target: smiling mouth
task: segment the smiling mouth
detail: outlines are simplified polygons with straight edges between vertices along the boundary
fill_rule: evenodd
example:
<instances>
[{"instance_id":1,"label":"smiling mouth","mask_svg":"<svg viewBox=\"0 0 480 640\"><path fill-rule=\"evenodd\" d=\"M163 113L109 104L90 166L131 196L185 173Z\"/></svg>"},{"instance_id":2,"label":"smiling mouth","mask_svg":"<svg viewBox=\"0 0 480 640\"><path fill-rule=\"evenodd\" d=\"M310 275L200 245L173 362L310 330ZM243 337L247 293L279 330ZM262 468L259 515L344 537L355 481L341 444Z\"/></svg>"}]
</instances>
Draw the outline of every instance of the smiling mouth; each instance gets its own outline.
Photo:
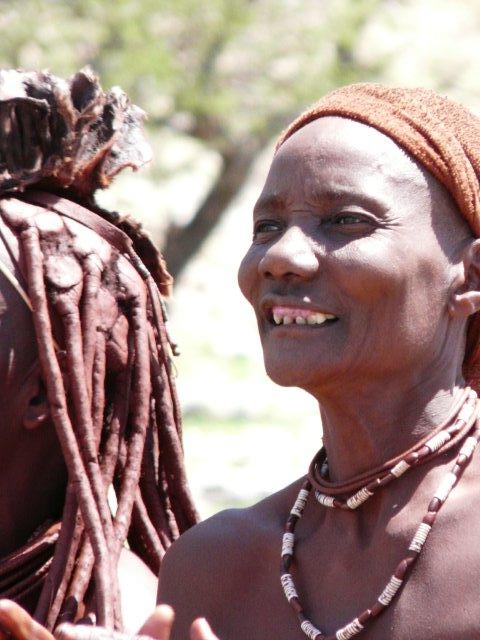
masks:
<instances>
[{"instance_id":1,"label":"smiling mouth","mask_svg":"<svg viewBox=\"0 0 480 640\"><path fill-rule=\"evenodd\" d=\"M269 311L268 316L269 323L275 326L284 325L302 325L315 326L331 324L338 320L335 315L321 312L311 311L307 309L277 306L273 306Z\"/></svg>"}]
</instances>

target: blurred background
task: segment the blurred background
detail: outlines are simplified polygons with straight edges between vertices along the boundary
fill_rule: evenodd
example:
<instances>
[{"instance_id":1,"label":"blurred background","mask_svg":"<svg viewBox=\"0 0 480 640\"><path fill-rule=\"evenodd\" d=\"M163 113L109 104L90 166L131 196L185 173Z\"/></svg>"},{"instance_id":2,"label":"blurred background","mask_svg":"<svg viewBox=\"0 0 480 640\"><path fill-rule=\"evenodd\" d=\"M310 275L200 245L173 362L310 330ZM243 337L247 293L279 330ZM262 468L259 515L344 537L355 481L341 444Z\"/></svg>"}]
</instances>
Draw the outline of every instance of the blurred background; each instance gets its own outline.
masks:
<instances>
[{"instance_id":1,"label":"blurred background","mask_svg":"<svg viewBox=\"0 0 480 640\"><path fill-rule=\"evenodd\" d=\"M93 0L0 0L0 67L44 68L65 77L88 64L99 74L104 89L119 84L148 114L147 129L155 160L142 173L120 175L112 187L98 198L105 207L132 213L143 221L165 254L176 284L169 306L174 333L183 353L176 361L179 390L184 409L186 459L192 487L203 518L227 506L245 506L287 484L304 473L311 458L320 445L321 430L316 403L299 390L278 388L265 377L253 314L237 290L236 270L251 238L251 211L266 176L276 136L293 117L329 90L358 80L432 87L476 109L480 106L480 3L472 0Z\"/></svg>"}]
</instances>

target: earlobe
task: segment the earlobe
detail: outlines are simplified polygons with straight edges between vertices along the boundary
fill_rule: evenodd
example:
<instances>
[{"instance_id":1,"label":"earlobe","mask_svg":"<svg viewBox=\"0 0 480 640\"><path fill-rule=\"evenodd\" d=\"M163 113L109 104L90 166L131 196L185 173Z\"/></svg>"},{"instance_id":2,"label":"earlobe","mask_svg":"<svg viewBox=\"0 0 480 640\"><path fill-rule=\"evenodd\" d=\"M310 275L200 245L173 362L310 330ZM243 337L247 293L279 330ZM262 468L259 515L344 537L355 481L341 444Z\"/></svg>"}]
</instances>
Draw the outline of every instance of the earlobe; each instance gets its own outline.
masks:
<instances>
[{"instance_id":1,"label":"earlobe","mask_svg":"<svg viewBox=\"0 0 480 640\"><path fill-rule=\"evenodd\" d=\"M23 428L30 430L35 429L41 426L48 418L50 414L49 405L47 395L42 381L39 378L36 387L30 395L23 417Z\"/></svg>"},{"instance_id":2,"label":"earlobe","mask_svg":"<svg viewBox=\"0 0 480 640\"><path fill-rule=\"evenodd\" d=\"M449 310L452 316L463 317L468 317L480 311L480 240L477 239L469 244L464 253L462 274L457 278L452 293L449 305Z\"/></svg>"}]
</instances>

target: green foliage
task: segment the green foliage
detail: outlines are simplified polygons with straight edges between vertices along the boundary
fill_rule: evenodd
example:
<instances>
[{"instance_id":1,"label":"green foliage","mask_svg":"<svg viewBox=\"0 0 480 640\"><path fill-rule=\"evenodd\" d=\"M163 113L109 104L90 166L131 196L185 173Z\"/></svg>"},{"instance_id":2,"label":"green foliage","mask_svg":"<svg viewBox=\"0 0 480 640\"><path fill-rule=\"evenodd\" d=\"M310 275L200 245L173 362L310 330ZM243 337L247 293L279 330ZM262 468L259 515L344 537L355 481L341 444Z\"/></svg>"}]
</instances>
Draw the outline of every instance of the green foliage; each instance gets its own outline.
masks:
<instances>
[{"instance_id":1,"label":"green foliage","mask_svg":"<svg viewBox=\"0 0 480 640\"><path fill-rule=\"evenodd\" d=\"M168 123L204 141L221 152L229 146L250 140L260 146L298 110L334 86L370 77L375 70L365 68L357 61L355 49L363 25L377 8L378 0L175 0L2 0L0 4L0 66L5 67L47 68L60 75L68 75L88 63L100 74L104 86L120 85L150 113L152 125Z\"/></svg>"}]
</instances>

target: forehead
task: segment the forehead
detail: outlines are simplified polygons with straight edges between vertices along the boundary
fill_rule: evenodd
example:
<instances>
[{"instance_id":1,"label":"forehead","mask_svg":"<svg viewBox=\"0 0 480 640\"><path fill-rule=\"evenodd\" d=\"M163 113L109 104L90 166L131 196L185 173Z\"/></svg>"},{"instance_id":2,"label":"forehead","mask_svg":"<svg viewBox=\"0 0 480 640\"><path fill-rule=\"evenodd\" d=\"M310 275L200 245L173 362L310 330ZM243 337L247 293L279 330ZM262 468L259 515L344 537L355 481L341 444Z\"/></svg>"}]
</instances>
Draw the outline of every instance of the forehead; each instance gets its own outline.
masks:
<instances>
[{"instance_id":1,"label":"forehead","mask_svg":"<svg viewBox=\"0 0 480 640\"><path fill-rule=\"evenodd\" d=\"M446 255L456 256L466 241L474 236L450 194L431 173L392 139L374 128L350 119L338 117L321 117L300 129L284 142L275 155L263 190L254 208L254 217L279 211L329 210L333 207L353 204L367 207L396 226L401 226L419 233L433 234Z\"/></svg>"},{"instance_id":2,"label":"forehead","mask_svg":"<svg viewBox=\"0 0 480 640\"><path fill-rule=\"evenodd\" d=\"M428 190L429 182L435 179L405 151L390 138L372 127L349 119L337 117L322 117L306 125L286 140L275 155L267 180L263 195L274 195L287 198L292 195L292 190L301 188L304 196L316 195L320 191L329 192L342 191L354 189L372 196L392 193L392 190L405 191L405 186L419 192Z\"/></svg>"}]
</instances>

